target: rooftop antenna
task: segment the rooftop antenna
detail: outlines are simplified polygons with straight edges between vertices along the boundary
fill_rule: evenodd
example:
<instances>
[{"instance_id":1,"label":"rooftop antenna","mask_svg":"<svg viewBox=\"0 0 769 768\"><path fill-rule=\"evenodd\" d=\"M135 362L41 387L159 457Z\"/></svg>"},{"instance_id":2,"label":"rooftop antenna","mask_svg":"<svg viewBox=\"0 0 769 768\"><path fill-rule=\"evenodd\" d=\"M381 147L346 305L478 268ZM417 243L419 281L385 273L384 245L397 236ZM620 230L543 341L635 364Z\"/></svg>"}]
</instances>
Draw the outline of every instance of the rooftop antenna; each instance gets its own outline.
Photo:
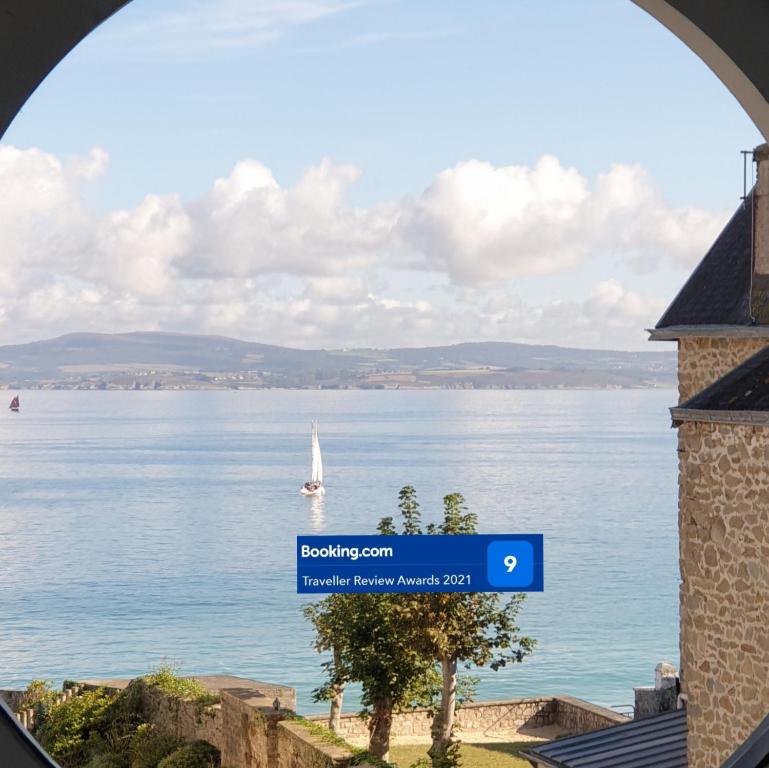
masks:
<instances>
[{"instance_id":1,"label":"rooftop antenna","mask_svg":"<svg viewBox=\"0 0 769 768\"><path fill-rule=\"evenodd\" d=\"M755 163L754 150L740 150L743 158L743 195L741 196L741 200L746 200L748 192L748 157L750 157L752 161L751 166L751 185L751 190L755 182Z\"/></svg>"}]
</instances>

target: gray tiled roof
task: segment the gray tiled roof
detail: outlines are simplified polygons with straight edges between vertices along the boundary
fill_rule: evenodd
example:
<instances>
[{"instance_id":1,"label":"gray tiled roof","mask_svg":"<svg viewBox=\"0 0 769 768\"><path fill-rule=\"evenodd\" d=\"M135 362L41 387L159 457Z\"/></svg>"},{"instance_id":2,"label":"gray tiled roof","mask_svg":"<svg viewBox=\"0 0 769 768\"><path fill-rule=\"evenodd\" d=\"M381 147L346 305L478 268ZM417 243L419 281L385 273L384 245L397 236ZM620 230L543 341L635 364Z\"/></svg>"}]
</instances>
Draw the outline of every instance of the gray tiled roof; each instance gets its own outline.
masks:
<instances>
[{"instance_id":1,"label":"gray tiled roof","mask_svg":"<svg viewBox=\"0 0 769 768\"><path fill-rule=\"evenodd\" d=\"M0 765L16 768L58 768L57 764L46 754L42 748L27 732L18 721L5 702L0 697L0 759Z\"/></svg>"},{"instance_id":2,"label":"gray tiled roof","mask_svg":"<svg viewBox=\"0 0 769 768\"><path fill-rule=\"evenodd\" d=\"M678 326L705 325L751 325L750 304L752 258L752 193L742 203L657 324L655 329L660 329Z\"/></svg>"},{"instance_id":3,"label":"gray tiled roof","mask_svg":"<svg viewBox=\"0 0 769 768\"><path fill-rule=\"evenodd\" d=\"M563 768L687 768L686 736L687 732L685 709L676 711L570 737L527 749L523 755L544 765Z\"/></svg>"}]
</instances>

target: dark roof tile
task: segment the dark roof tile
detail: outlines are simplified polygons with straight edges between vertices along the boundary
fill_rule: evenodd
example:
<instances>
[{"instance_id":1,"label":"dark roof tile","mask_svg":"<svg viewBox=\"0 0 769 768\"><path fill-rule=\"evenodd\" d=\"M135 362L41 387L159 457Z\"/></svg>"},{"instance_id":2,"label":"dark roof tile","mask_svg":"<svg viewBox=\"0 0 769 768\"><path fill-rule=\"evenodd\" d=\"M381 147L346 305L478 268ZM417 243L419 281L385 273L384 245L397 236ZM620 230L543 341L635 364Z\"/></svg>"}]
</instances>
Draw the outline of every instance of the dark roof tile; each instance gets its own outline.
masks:
<instances>
[{"instance_id":1,"label":"dark roof tile","mask_svg":"<svg viewBox=\"0 0 769 768\"><path fill-rule=\"evenodd\" d=\"M753 356L681 405L675 410L683 411L769 411L769 346Z\"/></svg>"},{"instance_id":2,"label":"dark roof tile","mask_svg":"<svg viewBox=\"0 0 769 768\"><path fill-rule=\"evenodd\" d=\"M752 259L752 193L742 203L657 324L657 329L686 325L747 325L751 323L750 300Z\"/></svg>"},{"instance_id":3,"label":"dark roof tile","mask_svg":"<svg viewBox=\"0 0 769 768\"><path fill-rule=\"evenodd\" d=\"M582 734L531 747L522 753L546 765L570 768L687 768L687 754L686 739L687 731L685 709L676 711Z\"/></svg>"}]
</instances>

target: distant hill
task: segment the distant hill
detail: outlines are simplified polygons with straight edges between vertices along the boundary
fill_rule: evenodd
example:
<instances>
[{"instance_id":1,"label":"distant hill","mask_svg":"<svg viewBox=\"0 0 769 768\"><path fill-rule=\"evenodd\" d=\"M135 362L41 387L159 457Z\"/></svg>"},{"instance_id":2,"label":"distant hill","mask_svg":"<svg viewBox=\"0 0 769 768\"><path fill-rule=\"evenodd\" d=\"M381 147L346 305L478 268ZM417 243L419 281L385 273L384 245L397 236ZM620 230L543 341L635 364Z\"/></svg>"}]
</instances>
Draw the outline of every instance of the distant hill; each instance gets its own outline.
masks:
<instances>
[{"instance_id":1,"label":"distant hill","mask_svg":"<svg viewBox=\"0 0 769 768\"><path fill-rule=\"evenodd\" d=\"M439 347L379 349L301 350L216 336L138 332L121 334L74 333L48 340L0 347L0 384L8 387L89 388L141 388L340 387L378 388L395 387L590 387L639 387L675 385L676 353L668 351L624 352L498 342L464 343Z\"/></svg>"}]
</instances>

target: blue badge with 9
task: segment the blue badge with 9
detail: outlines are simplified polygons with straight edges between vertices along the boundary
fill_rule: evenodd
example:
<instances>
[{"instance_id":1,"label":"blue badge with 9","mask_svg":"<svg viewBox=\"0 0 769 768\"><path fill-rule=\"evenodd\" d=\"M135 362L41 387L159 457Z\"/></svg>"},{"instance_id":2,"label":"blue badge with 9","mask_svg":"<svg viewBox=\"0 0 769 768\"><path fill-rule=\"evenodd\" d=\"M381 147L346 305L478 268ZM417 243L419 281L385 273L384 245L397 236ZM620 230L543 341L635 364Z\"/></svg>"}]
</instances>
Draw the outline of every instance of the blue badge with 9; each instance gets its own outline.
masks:
<instances>
[{"instance_id":1,"label":"blue badge with 9","mask_svg":"<svg viewBox=\"0 0 769 768\"><path fill-rule=\"evenodd\" d=\"M487 580L493 586L503 588L525 588L530 586L534 579L534 552L531 542L523 540L500 540L489 543L487 551Z\"/></svg>"}]
</instances>

